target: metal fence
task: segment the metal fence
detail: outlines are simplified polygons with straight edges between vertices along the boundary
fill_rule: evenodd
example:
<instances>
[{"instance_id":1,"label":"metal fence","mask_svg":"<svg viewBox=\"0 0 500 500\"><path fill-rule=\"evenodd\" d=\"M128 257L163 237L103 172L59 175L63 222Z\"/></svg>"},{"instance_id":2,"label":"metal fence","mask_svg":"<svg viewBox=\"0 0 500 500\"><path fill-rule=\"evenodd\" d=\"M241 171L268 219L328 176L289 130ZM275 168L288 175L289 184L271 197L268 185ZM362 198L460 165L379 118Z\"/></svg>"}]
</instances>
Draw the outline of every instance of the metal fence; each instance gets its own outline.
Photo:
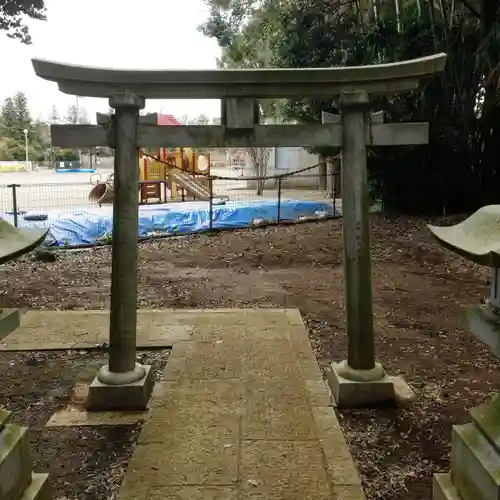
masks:
<instances>
[{"instance_id":1,"label":"metal fence","mask_svg":"<svg viewBox=\"0 0 500 500\"><path fill-rule=\"evenodd\" d=\"M207 195L201 198L186 189L179 189L177 199L173 200L166 181L156 181L161 187L161 195L157 198L141 203L141 188L155 183L150 181L141 181L138 196L138 203L145 208L140 210L141 216L157 209L171 210L181 213L176 229L166 234L191 232L195 215L186 215L190 210L201 209L208 213L208 222L203 228L207 230L223 228L219 223L221 211L232 212L231 219L232 227L249 226L248 220L238 220L238 208L245 204L255 206L255 217L251 220L251 225L280 224L314 218L323 218L337 215L340 208L337 196L338 174L332 173L322 176L313 167L298 174L287 174L263 178L242 176L237 173L232 176L202 176ZM30 174L24 174L25 181L0 184L0 213L16 226L34 225L28 221L45 221L42 225L49 226L62 218L70 219L75 216L87 213L111 213L112 204L100 206L88 196L93 186L88 182L30 182ZM315 214L300 214L292 221L287 214L287 207L292 201L315 202L322 205L328 204L329 210L321 210ZM153 227L148 232L149 237L166 233ZM263 184L262 192L257 194L258 184ZM263 205L267 210L259 210Z\"/></svg>"}]
</instances>

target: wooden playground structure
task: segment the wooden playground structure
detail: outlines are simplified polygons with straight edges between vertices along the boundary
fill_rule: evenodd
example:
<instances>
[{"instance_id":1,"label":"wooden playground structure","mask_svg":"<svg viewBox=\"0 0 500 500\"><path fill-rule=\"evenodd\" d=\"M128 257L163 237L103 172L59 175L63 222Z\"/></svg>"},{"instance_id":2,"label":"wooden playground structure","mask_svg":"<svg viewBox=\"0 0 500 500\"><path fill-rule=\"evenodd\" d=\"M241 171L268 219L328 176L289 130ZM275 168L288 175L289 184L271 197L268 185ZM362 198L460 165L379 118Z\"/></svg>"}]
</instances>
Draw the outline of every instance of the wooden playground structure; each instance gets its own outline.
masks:
<instances>
[{"instance_id":1,"label":"wooden playground structure","mask_svg":"<svg viewBox=\"0 0 500 500\"><path fill-rule=\"evenodd\" d=\"M171 151L159 147L154 156L146 152L140 151L139 158L140 180L140 203L144 204L153 202L160 203L164 202L190 199L199 200L208 200L210 196L210 190L208 178L210 171L210 155L198 153L181 148Z\"/></svg>"},{"instance_id":2,"label":"wooden playground structure","mask_svg":"<svg viewBox=\"0 0 500 500\"><path fill-rule=\"evenodd\" d=\"M142 204L197 200L202 201L209 200L211 196L209 180L211 161L209 153L201 153L185 148L168 149L163 147L158 147L155 152L143 149L139 151L139 160L140 184L138 196L138 203ZM112 203L114 198L114 190L113 173L103 181L99 174L93 174L90 181L93 186L89 194L89 200L96 202L99 206ZM172 115L151 114L150 116L157 125L180 125Z\"/></svg>"}]
</instances>

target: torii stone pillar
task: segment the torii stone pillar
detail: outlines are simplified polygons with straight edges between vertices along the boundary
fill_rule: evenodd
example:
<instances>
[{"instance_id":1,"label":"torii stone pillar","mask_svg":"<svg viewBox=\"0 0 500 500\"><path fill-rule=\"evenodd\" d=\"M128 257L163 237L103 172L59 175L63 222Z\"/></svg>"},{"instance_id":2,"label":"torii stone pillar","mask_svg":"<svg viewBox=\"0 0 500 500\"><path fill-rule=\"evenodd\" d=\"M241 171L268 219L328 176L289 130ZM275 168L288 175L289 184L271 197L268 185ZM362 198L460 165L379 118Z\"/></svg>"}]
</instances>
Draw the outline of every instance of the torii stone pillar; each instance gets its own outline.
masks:
<instances>
[{"instance_id":1,"label":"torii stone pillar","mask_svg":"<svg viewBox=\"0 0 500 500\"><path fill-rule=\"evenodd\" d=\"M421 79L443 71L446 59L445 53L400 63L358 67L250 70L157 70L153 71L89 68L38 60L32 60L37 76L57 82L61 91L73 95L110 98L116 112L110 124L103 120L97 125L52 125L51 130L52 145L62 147L95 147L111 145L116 148L112 288L112 302L109 365L101 369L92 386L88 406L92 409L134 409L144 407L151 386L149 369L135 364L137 228L137 184L137 147L231 147L235 148L292 146L341 148L343 157L343 178L345 221L348 318L349 355L347 364L332 367L332 384L339 405L361 404L394 397L394 386L374 359L369 254L368 208L366 178L366 143L373 145L424 144L428 133L428 123L380 124L366 131L365 115L369 94L389 94L417 89ZM286 125L259 125L258 99L279 99L300 96L304 98L327 97L334 99L340 95L342 105L341 123ZM157 126L138 118L138 111L145 99L222 99L222 124L218 126Z\"/></svg>"},{"instance_id":2,"label":"torii stone pillar","mask_svg":"<svg viewBox=\"0 0 500 500\"><path fill-rule=\"evenodd\" d=\"M347 365L356 370L368 371L373 370L377 372L373 376L380 379L380 367L375 365L374 357L371 269L370 256L370 231L366 144L365 130L369 99L367 94L360 92L342 95L338 103L341 110L343 142L341 152L343 170L342 168L343 201L342 205L344 252L346 324L348 343L348 356Z\"/></svg>"},{"instance_id":3,"label":"torii stone pillar","mask_svg":"<svg viewBox=\"0 0 500 500\"><path fill-rule=\"evenodd\" d=\"M389 130L383 124L383 112L369 113L369 95L364 92L349 92L341 95L338 104L341 111L341 115L322 112L322 123L340 123L342 128L341 169L344 258L345 316L345 327L347 343L347 360L340 363L332 363L328 372L328 380L338 407L356 406L394 399L398 396L406 399L412 396L412 390L405 384L403 379L387 376L383 367L375 358L371 271L371 253L369 212L370 208L367 172L367 144L377 145L404 144L423 144L427 142L428 131L423 128L407 135L399 126L404 124L392 124Z\"/></svg>"},{"instance_id":4,"label":"torii stone pillar","mask_svg":"<svg viewBox=\"0 0 500 500\"><path fill-rule=\"evenodd\" d=\"M136 359L137 305L138 218L139 214L137 197L139 180L137 137L139 120L139 110L145 107L145 99L132 93L114 94L109 100L109 106L115 109L115 113L110 119L113 123L113 135L112 140L115 149L114 170L114 184L115 190L113 214L111 293L109 351L109 363L100 369L90 388L86 406L88 410L117 410L146 409L153 386L152 367L138 364Z\"/></svg>"}]
</instances>

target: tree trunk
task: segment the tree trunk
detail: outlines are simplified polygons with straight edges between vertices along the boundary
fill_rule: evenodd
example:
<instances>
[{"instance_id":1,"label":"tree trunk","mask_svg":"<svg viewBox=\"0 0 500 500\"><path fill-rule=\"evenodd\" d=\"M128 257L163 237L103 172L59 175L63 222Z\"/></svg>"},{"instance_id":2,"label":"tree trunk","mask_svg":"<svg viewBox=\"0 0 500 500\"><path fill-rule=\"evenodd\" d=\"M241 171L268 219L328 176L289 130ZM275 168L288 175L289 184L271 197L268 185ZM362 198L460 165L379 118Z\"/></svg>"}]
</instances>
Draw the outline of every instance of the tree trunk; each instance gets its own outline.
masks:
<instances>
[{"instance_id":1,"label":"tree trunk","mask_svg":"<svg viewBox=\"0 0 500 500\"><path fill-rule=\"evenodd\" d=\"M328 188L328 178L327 165L327 161L325 157L321 155L319 155L319 166L318 173L319 177L318 182L318 189L321 190L327 190Z\"/></svg>"},{"instance_id":2,"label":"tree trunk","mask_svg":"<svg viewBox=\"0 0 500 500\"><path fill-rule=\"evenodd\" d=\"M341 186L340 163L340 158L333 158L328 161L327 186L327 197L332 198L335 196L335 198L341 198Z\"/></svg>"},{"instance_id":3,"label":"tree trunk","mask_svg":"<svg viewBox=\"0 0 500 500\"><path fill-rule=\"evenodd\" d=\"M342 192L341 185L342 187L341 166L341 161L339 157L338 157L333 160L334 170L334 193L336 198L341 198L342 196Z\"/></svg>"},{"instance_id":4,"label":"tree trunk","mask_svg":"<svg viewBox=\"0 0 500 500\"><path fill-rule=\"evenodd\" d=\"M256 177L257 177L256 183L257 187L256 191L256 195L261 196L263 195L266 180L267 170L271 148L255 147L257 148L249 148L249 152Z\"/></svg>"}]
</instances>

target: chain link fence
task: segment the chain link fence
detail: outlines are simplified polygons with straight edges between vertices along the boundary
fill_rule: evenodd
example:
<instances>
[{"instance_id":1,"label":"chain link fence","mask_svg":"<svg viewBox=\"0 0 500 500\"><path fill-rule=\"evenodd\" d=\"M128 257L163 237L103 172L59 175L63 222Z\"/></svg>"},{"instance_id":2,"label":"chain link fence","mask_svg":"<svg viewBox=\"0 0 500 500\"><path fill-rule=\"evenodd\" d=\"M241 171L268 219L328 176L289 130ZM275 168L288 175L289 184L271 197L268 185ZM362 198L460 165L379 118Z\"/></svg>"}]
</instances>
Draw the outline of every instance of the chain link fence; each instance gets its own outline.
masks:
<instances>
[{"instance_id":1,"label":"chain link fence","mask_svg":"<svg viewBox=\"0 0 500 500\"><path fill-rule=\"evenodd\" d=\"M149 237L188 233L196 231L298 222L318 218L334 217L339 215L340 203L338 196L338 173L331 172L321 175L317 165L296 172L264 177L250 177L236 174L232 176L192 176L192 180L198 185L204 186L203 190L197 192L188 186L178 187L173 200L172 186L168 180L154 181L141 181L138 190L139 218L148 226L145 236ZM25 174L26 181L0 185L0 213L17 227L40 226L46 227L61 226L61 221L69 221L74 223L87 215L91 218L107 218L112 221L112 196L103 204L96 203L96 196L88 196L94 186L89 182L30 182L29 174ZM168 210L170 225L166 228L157 222ZM111 238L109 227L98 237L102 240L87 244L103 242L105 238ZM72 238L69 233L67 238L56 238L59 247ZM157 194L153 197L143 196L148 190ZM106 178L99 183L106 190ZM113 181L110 177L108 184L113 190ZM253 213L250 220L248 209Z\"/></svg>"}]
</instances>

